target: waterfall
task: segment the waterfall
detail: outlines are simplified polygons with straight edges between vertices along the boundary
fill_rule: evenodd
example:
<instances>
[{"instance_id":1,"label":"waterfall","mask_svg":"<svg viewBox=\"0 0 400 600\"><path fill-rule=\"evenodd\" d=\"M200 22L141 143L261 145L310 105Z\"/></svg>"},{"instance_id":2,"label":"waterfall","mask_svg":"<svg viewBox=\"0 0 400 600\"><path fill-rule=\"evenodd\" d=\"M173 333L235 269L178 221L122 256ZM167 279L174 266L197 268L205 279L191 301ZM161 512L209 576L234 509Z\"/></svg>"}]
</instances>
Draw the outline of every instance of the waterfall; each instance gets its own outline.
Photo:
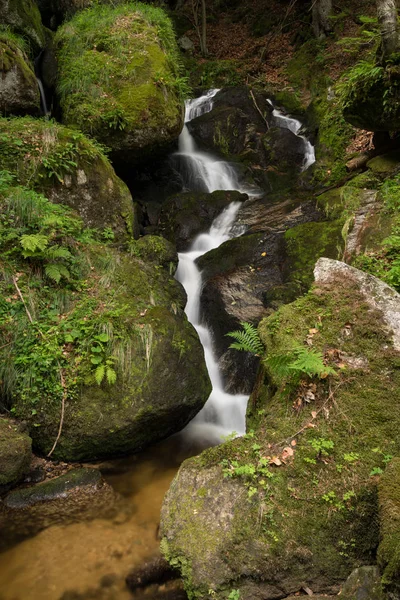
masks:
<instances>
[{"instance_id":1,"label":"waterfall","mask_svg":"<svg viewBox=\"0 0 400 600\"><path fill-rule=\"evenodd\" d=\"M240 206L240 202L233 202L214 220L208 232L200 234L195 238L189 250L179 254L179 261L176 277L185 288L188 298L185 311L189 320L196 329L204 349L206 363L212 386L212 392L204 408L191 422L184 431L192 438L206 439L210 444L219 443L222 437L234 431L238 434L245 434L245 417L248 395L232 395L224 392L222 380L212 346L212 337L209 329L200 323L200 298L202 283L202 277L195 261L205 253L219 246L231 237L231 231ZM184 164L187 185L192 189L200 189L210 192L217 190L233 190L246 191L239 184L235 169L226 162L213 157L209 154L197 151L195 142L188 129L186 124L179 139L179 156L184 158ZM206 95L186 103L185 123L213 109L212 99L219 90L210 90Z\"/></svg>"},{"instance_id":2,"label":"waterfall","mask_svg":"<svg viewBox=\"0 0 400 600\"><path fill-rule=\"evenodd\" d=\"M187 253L179 253L179 261L176 278L183 286L187 294L187 304L185 309L188 319L196 329L204 349L206 363L212 386L212 392L203 408L184 430L191 440L204 441L211 445L219 443L223 437L234 432L239 435L245 434L245 418L248 396L228 394L224 389L217 361L213 352L212 336L210 330L200 323L200 299L202 284L202 276L196 264L198 258L234 236L232 231L240 204L234 201L214 220L208 232L197 235ZM234 167L228 163L198 150L194 139L185 125L179 139L179 150L175 155L181 159L180 165L186 188L193 191L237 190L253 196L258 195L255 191L240 185ZM201 97L186 103L185 123L212 110L214 97L219 90L213 89ZM280 126L288 128L298 136L302 124L295 119L284 116L274 108L274 116ZM305 156L303 171L315 161L314 148L304 136L299 136L304 140Z\"/></svg>"},{"instance_id":3,"label":"waterfall","mask_svg":"<svg viewBox=\"0 0 400 600\"><path fill-rule=\"evenodd\" d=\"M303 135L299 134L302 127L301 122L294 118L283 115L278 109L274 108L273 104L270 100L269 102L274 109L273 112L273 116L275 120L279 127L288 129L297 136L303 140L304 146L304 160L302 168L302 172L306 170L315 162L315 152L314 147L307 138Z\"/></svg>"},{"instance_id":4,"label":"waterfall","mask_svg":"<svg viewBox=\"0 0 400 600\"><path fill-rule=\"evenodd\" d=\"M185 124L178 143L179 150L172 156L179 161L179 170L183 180L184 188L191 191L213 192L219 190L234 190L251 194L252 190L248 187L240 185L235 168L230 164L208 153L198 150L193 138ZM201 97L187 102L185 112L185 123L212 110L214 97L219 90L213 89Z\"/></svg>"},{"instance_id":5,"label":"waterfall","mask_svg":"<svg viewBox=\"0 0 400 600\"><path fill-rule=\"evenodd\" d=\"M34 64L35 73L38 86L40 94L41 107L44 117L49 116L50 112L47 105L45 89L44 88L43 83L40 77L41 73L41 66L42 58L44 51L43 49L35 59Z\"/></svg>"}]
</instances>

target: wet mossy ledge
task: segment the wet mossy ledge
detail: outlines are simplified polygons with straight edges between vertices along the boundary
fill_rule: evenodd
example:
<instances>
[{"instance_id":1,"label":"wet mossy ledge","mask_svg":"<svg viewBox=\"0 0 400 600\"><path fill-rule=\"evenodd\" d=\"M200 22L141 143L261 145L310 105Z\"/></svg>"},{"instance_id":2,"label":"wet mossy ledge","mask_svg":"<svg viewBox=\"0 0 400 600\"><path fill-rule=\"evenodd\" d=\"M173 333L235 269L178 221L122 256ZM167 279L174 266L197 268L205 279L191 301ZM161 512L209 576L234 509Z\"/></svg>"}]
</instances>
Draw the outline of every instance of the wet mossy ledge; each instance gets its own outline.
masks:
<instances>
[{"instance_id":1,"label":"wet mossy ledge","mask_svg":"<svg viewBox=\"0 0 400 600\"><path fill-rule=\"evenodd\" d=\"M177 139L183 124L183 98L187 90L185 79L181 76L179 57L172 25L163 10L137 2L132 2L117 6L99 5L80 12L58 30L55 38L59 67L58 91L64 123L90 134L111 148L113 159L122 163L137 162L163 151Z\"/></svg>"},{"instance_id":2,"label":"wet mossy ledge","mask_svg":"<svg viewBox=\"0 0 400 600\"><path fill-rule=\"evenodd\" d=\"M378 308L385 298L392 298L400 313L400 296L381 282L340 262L323 259L318 262L318 280L306 296L282 307L260 323L259 334L267 350L262 371L249 402L247 416L247 434L184 462L164 501L161 520L162 550L172 566L180 568L190 599L227 599L232 590L239 590L241 600L284 598L301 591L305 584L316 594L336 594L354 568L376 563L376 552L380 541L378 495L378 480L394 456L399 456L400 413L399 409L400 363L398 332L396 343L384 314ZM394 550L396 534L387 524L398 512L391 499L395 485L388 486L389 473L381 490L381 505L387 517L380 557L389 582L396 581L398 558ZM337 373L314 378L284 367L297 348L321 353L325 370L329 367Z\"/></svg>"},{"instance_id":3,"label":"wet mossy ledge","mask_svg":"<svg viewBox=\"0 0 400 600\"><path fill-rule=\"evenodd\" d=\"M0 181L0 249L2 256L2 271L0 279L0 304L1 366L0 402L14 417L27 422L35 451L47 455L56 440L63 406L64 410L63 427L52 457L67 460L92 459L137 451L181 429L202 407L210 392L210 385L198 336L183 312L186 297L182 287L173 278L177 256L166 240L153 236L148 244L133 240L119 250L114 247L113 229L88 229L76 213L67 206L50 202L45 196L18 184L11 173L2 171Z\"/></svg>"},{"instance_id":4,"label":"wet mossy ledge","mask_svg":"<svg viewBox=\"0 0 400 600\"><path fill-rule=\"evenodd\" d=\"M0 118L0 164L2 169L7 170L15 175L17 183L28 186L38 192L44 193L50 201L68 205L81 216L86 226L99 229L110 229L114 235L114 239L120 243L138 234L138 224L135 219L135 212L132 197L125 183L117 177L106 155L102 146L78 131L70 129L51 120L37 119L29 117L19 118Z\"/></svg>"}]
</instances>

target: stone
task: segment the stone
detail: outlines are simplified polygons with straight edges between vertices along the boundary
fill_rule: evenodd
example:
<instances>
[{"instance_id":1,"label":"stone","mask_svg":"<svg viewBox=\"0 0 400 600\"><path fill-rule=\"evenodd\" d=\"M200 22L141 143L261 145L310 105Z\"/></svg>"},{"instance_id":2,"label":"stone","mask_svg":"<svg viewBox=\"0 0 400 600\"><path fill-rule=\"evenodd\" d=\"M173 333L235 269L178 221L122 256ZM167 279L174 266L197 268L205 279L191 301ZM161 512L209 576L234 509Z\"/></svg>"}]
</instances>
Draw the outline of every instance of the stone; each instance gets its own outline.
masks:
<instances>
[{"instance_id":1,"label":"stone","mask_svg":"<svg viewBox=\"0 0 400 600\"><path fill-rule=\"evenodd\" d=\"M17 45L9 41L5 42L0 40L0 113L6 116L13 115L23 115L27 114L36 115L40 115L40 95L38 85L32 64L27 56Z\"/></svg>"},{"instance_id":2,"label":"stone","mask_svg":"<svg viewBox=\"0 0 400 600\"><path fill-rule=\"evenodd\" d=\"M100 472L96 469L90 468L76 468L65 474L30 487L21 488L11 492L5 497L4 502L0 510L0 525L3 533L0 545L2 550L11 545L48 527L55 525L62 525L83 520L89 520L97 518L109 518L115 513L117 498L115 492L103 479Z\"/></svg>"},{"instance_id":3,"label":"stone","mask_svg":"<svg viewBox=\"0 0 400 600\"><path fill-rule=\"evenodd\" d=\"M340 596L344 600L385 600L386 597L383 591L380 572L377 566L364 566L354 570L345 583L342 588Z\"/></svg>"},{"instance_id":4,"label":"stone","mask_svg":"<svg viewBox=\"0 0 400 600\"><path fill-rule=\"evenodd\" d=\"M32 456L31 445L32 447L32 440L26 433L22 431L22 426L10 419L0 417L0 489L4 486L15 484L28 472Z\"/></svg>"},{"instance_id":5,"label":"stone","mask_svg":"<svg viewBox=\"0 0 400 600\"><path fill-rule=\"evenodd\" d=\"M189 53L194 51L194 44L187 36L183 36L178 39L178 44L179 48L185 52L189 52Z\"/></svg>"},{"instance_id":6,"label":"stone","mask_svg":"<svg viewBox=\"0 0 400 600\"><path fill-rule=\"evenodd\" d=\"M22 36L28 40L34 53L38 53L46 44L46 31L42 24L39 10L34 0L2 0L0 7L0 21L3 25L7 26L15 33Z\"/></svg>"},{"instance_id":7,"label":"stone","mask_svg":"<svg viewBox=\"0 0 400 600\"><path fill-rule=\"evenodd\" d=\"M57 31L55 42L59 67L59 77L60 103L63 123L78 128L110 147L113 163L130 167L165 151L178 137L183 125L183 103L179 93L177 48L171 23L162 9L153 8L150 19L145 5L122 4L118 6L94 6L83 12L79 13ZM81 87L81 79L74 76L77 71L81 73L84 80L91 81L90 85ZM93 85L97 91L93 95Z\"/></svg>"},{"instance_id":8,"label":"stone","mask_svg":"<svg viewBox=\"0 0 400 600\"><path fill-rule=\"evenodd\" d=\"M320 258L315 267L314 274L316 283L342 282L353 283L358 287L368 305L373 309L381 310L382 316L382 320L389 332L395 349L400 351L400 294L385 283L373 276L363 272L342 262L325 258Z\"/></svg>"}]
</instances>

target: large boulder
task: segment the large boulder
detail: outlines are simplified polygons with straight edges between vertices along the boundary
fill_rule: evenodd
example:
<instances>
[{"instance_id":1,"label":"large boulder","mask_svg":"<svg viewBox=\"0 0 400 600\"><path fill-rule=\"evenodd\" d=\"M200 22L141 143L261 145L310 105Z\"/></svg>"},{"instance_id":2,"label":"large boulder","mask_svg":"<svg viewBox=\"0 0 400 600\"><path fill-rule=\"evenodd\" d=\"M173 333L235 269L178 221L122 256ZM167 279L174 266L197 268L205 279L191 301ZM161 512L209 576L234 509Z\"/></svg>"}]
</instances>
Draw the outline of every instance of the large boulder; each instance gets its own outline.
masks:
<instances>
[{"instance_id":1,"label":"large boulder","mask_svg":"<svg viewBox=\"0 0 400 600\"><path fill-rule=\"evenodd\" d=\"M0 7L0 22L11 30L27 39L31 47L33 52L38 53L39 50L45 46L46 42L46 32L42 24L40 12L34 0L2 0Z\"/></svg>"},{"instance_id":2,"label":"large boulder","mask_svg":"<svg viewBox=\"0 0 400 600\"><path fill-rule=\"evenodd\" d=\"M268 351L263 372L249 403L246 425L253 430L249 435L207 451L183 464L164 500L161 523L162 549L170 564L180 567L190 598L225 599L234 588L243 600L279 598L302 592L306 586L316 594L336 594L353 569L373 563L379 541L378 501L377 485L388 456L400 456L399 365L400 356L390 324L393 311L400 312L400 295L381 282L342 263L322 258L317 264L315 285L308 295L280 309L261 323L259 333ZM295 356L312 357L309 348L321 352L318 365L321 378L306 376L308 366L295 363ZM392 299L387 312L383 297ZM328 366L336 370L337 376L328 375Z\"/></svg>"},{"instance_id":3,"label":"large boulder","mask_svg":"<svg viewBox=\"0 0 400 600\"><path fill-rule=\"evenodd\" d=\"M2 141L0 149L0 167L14 173L21 184L28 184L46 195L51 201L70 206L81 216L87 226L100 229L111 228L119 242L134 234L138 235L138 224L131 195L125 183L117 177L109 161L99 146L81 133L55 123L26 117L27 118L0 119L0 133Z\"/></svg>"},{"instance_id":4,"label":"large boulder","mask_svg":"<svg viewBox=\"0 0 400 600\"><path fill-rule=\"evenodd\" d=\"M59 64L59 81L58 86L63 122L92 135L111 148L113 159L123 164L131 164L163 150L177 138L181 130L183 121L183 105L179 91L181 83L175 38L170 21L162 10L138 3L118 6L97 6L77 14L57 32L56 41Z\"/></svg>"},{"instance_id":5,"label":"large boulder","mask_svg":"<svg viewBox=\"0 0 400 600\"><path fill-rule=\"evenodd\" d=\"M18 43L13 40L2 40L0 35L0 54L1 58L0 69L0 114L7 115L13 114L18 115L31 114L36 115L40 115L40 95L38 85L32 64L27 55L23 50L23 45Z\"/></svg>"},{"instance_id":6,"label":"large boulder","mask_svg":"<svg viewBox=\"0 0 400 600\"><path fill-rule=\"evenodd\" d=\"M22 431L20 426L12 420L0 417L0 491L3 486L17 483L28 472L32 456L31 448L32 444L32 440L26 433Z\"/></svg>"},{"instance_id":7,"label":"large boulder","mask_svg":"<svg viewBox=\"0 0 400 600\"><path fill-rule=\"evenodd\" d=\"M365 63L361 66L356 64L347 82L342 96L343 114L345 120L356 127L372 131L396 131L400 126L400 108L397 96L397 87L400 76L400 64L391 64L385 68L377 65Z\"/></svg>"},{"instance_id":8,"label":"large boulder","mask_svg":"<svg viewBox=\"0 0 400 600\"><path fill-rule=\"evenodd\" d=\"M62 432L53 456L66 460L92 459L137 451L182 429L203 406L211 390L205 365L203 351L194 328L189 324L183 312L186 297L181 287L160 264L147 263L140 259L98 248L88 258L93 269L88 285L91 290L90 308L83 321L79 321L84 299L74 293L69 314L68 354L69 361L64 374L66 401ZM16 416L28 420L35 448L42 453L49 453L57 436L60 414L60 407L57 388L51 393L44 391L35 403L34 416L24 400L26 392L15 393L13 401ZM108 323L107 328L112 331L113 341L109 342L108 334L98 338L94 332L96 317ZM89 349L82 355L83 335L91 340ZM109 371L107 365L111 365L117 377L116 383L106 375ZM102 379L96 382L98 362L103 364ZM111 357L106 360L106 355L111 351ZM37 353L41 352L39 339Z\"/></svg>"}]
</instances>

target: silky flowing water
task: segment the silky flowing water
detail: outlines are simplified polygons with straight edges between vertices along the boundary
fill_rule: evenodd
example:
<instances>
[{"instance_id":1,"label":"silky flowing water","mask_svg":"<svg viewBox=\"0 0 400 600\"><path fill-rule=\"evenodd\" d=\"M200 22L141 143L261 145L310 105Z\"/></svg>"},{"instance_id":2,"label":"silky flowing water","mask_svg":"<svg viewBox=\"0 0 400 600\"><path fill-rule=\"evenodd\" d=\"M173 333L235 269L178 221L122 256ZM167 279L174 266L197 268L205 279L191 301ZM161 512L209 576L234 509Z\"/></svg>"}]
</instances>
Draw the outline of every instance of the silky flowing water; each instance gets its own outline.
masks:
<instances>
[{"instance_id":1,"label":"silky flowing water","mask_svg":"<svg viewBox=\"0 0 400 600\"><path fill-rule=\"evenodd\" d=\"M50 527L0 554L0 600L81 600L88 598L111 600L124 600L134 597L125 586L125 577L134 567L142 564L157 552L159 544L157 533L162 500L182 461L206 447L220 442L223 437L233 432L244 434L247 396L226 394L212 347L212 333L201 323L200 312L201 274L196 265L196 259L232 237L232 229L241 203L232 203L212 224L209 230L196 237L188 251L179 255L179 264L176 276L185 288L188 296L186 314L198 333L204 348L206 361L213 389L205 406L182 433L156 446L142 454L97 465L106 479L122 499L113 518L93 520ZM255 191L239 182L234 166L209 154L198 150L186 124L179 139L179 149L174 157L179 160L184 188L211 192L217 190L236 190L254 195ZM186 104L186 122L211 110L217 90L211 90L204 96ZM297 136L302 125L296 120L286 117L274 108L274 115L279 125L291 129ZM305 150L304 170L315 160L313 148L306 138L304 138Z\"/></svg>"}]
</instances>

